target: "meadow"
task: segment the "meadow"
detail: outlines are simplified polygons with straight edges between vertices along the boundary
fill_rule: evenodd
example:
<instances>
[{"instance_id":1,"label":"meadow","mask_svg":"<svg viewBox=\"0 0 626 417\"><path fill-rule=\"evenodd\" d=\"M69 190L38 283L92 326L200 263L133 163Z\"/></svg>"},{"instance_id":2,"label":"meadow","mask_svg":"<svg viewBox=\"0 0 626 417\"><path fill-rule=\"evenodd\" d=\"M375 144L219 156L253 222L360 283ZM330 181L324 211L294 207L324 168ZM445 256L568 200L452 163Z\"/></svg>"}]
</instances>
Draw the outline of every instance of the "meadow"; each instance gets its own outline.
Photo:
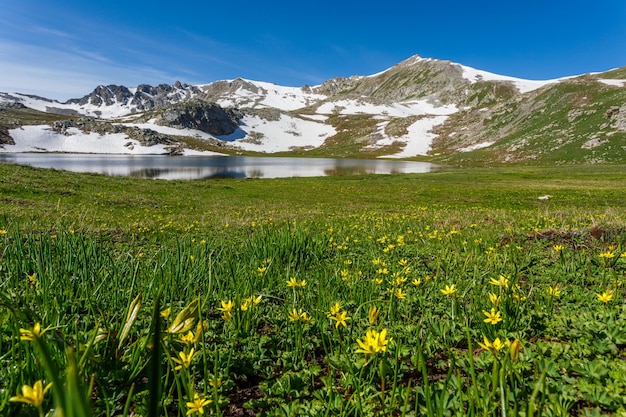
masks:
<instances>
[{"instance_id":1,"label":"meadow","mask_svg":"<svg viewBox=\"0 0 626 417\"><path fill-rule=\"evenodd\" d=\"M0 414L11 416L390 416L581 416L626 415L626 165L508 166L443 170L427 174L248 180L153 181L61 172L0 164Z\"/></svg>"}]
</instances>

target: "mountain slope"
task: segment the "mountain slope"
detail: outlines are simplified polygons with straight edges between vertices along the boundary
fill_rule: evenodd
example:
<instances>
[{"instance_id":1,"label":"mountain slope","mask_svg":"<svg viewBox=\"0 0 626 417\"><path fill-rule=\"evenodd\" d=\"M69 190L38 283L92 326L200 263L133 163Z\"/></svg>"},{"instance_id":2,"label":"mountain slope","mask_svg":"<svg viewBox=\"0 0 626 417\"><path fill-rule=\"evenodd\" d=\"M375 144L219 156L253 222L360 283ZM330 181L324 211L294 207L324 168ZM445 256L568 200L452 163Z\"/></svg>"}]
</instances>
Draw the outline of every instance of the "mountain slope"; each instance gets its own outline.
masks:
<instances>
[{"instance_id":1,"label":"mountain slope","mask_svg":"<svg viewBox=\"0 0 626 417\"><path fill-rule=\"evenodd\" d=\"M626 78L626 68L554 80L534 81L493 74L451 62L414 56L378 74L331 79L317 86L287 87L239 78L198 85L181 84L129 87L111 85L98 87L89 95L62 103L44 98L13 93L0 93L0 147L3 151L56 150L45 145L53 142L47 132L57 132L54 141L94 140L93 132L98 132L101 145L93 149L107 152L106 140L129 140L121 152L187 153L206 150L228 154L252 152L286 153L316 156L429 158L450 163L517 162L521 161L572 162L624 161L625 157L626 91L622 79ZM34 125L27 138L17 130L24 125ZM7 109L7 103L18 103L30 109ZM141 149L158 143L169 148ZM44 113L33 118L33 109ZM55 123L72 128L59 130ZM34 147L37 131L41 137ZM138 137L156 139L137 141Z\"/></svg>"}]
</instances>

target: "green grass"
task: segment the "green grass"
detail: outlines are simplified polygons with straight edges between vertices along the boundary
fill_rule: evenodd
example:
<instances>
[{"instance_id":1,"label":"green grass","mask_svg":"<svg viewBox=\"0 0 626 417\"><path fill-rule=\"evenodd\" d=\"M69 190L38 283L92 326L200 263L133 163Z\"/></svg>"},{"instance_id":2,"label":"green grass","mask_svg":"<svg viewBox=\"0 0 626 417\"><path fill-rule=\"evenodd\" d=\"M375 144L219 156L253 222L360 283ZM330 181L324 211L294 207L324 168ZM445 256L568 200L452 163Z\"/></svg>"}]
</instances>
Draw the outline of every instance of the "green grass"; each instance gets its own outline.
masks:
<instances>
[{"instance_id":1,"label":"green grass","mask_svg":"<svg viewBox=\"0 0 626 417\"><path fill-rule=\"evenodd\" d=\"M626 271L625 167L621 165L508 167L445 170L428 174L251 180L154 181L71 173L0 164L0 415L38 415L54 408L68 415L184 415L200 408L208 415L406 416L585 415L620 415L626 412L626 314L623 282ZM38 407L17 401L24 385L33 386L37 380L53 384ZM386 338L373 339L367 330L386 331ZM37 322L47 331L30 336Z\"/></svg>"}]
</instances>

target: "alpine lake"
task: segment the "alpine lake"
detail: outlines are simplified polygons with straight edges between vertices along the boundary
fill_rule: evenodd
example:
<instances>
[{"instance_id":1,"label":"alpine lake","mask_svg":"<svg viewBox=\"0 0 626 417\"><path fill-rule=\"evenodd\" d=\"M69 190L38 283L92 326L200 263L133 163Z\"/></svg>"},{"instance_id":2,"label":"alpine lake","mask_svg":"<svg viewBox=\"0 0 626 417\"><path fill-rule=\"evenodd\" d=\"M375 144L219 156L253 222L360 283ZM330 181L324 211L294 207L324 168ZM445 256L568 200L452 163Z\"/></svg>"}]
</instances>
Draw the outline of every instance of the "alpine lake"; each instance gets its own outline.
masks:
<instances>
[{"instance_id":1,"label":"alpine lake","mask_svg":"<svg viewBox=\"0 0 626 417\"><path fill-rule=\"evenodd\" d=\"M189 156L89 154L43 153L0 153L0 162L9 163L76 172L95 173L113 176L174 180L185 180L219 178L270 178L335 176L365 174L392 174L425 173L440 169L441 166L426 162L391 160L380 160L325 158L266 157L231 156Z\"/></svg>"}]
</instances>

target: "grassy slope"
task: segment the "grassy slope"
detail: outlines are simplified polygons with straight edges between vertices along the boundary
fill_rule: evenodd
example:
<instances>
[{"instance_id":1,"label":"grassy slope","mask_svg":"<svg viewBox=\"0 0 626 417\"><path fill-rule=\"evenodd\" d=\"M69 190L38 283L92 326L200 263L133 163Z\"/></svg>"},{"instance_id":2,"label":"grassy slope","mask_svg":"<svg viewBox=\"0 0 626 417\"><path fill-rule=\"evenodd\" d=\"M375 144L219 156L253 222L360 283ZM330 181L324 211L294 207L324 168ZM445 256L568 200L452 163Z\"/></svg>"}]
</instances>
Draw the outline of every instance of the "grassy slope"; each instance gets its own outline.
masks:
<instances>
[{"instance_id":1,"label":"grassy slope","mask_svg":"<svg viewBox=\"0 0 626 417\"><path fill-rule=\"evenodd\" d=\"M477 207L493 210L535 210L546 206L536 198L547 193L555 197L549 202L551 209L621 210L626 203L623 192L626 188L626 171L623 165L549 167L507 167L466 170L449 170L427 174L388 176L357 176L260 180L152 181L55 171L0 164L0 224L13 221L44 227L68 226L98 228L103 226L126 228L136 223L154 227L171 222L184 226L195 223L210 227L227 223L244 222L260 214L278 219L342 215L363 211L411 212L423 206L441 206L463 211Z\"/></svg>"}]
</instances>

